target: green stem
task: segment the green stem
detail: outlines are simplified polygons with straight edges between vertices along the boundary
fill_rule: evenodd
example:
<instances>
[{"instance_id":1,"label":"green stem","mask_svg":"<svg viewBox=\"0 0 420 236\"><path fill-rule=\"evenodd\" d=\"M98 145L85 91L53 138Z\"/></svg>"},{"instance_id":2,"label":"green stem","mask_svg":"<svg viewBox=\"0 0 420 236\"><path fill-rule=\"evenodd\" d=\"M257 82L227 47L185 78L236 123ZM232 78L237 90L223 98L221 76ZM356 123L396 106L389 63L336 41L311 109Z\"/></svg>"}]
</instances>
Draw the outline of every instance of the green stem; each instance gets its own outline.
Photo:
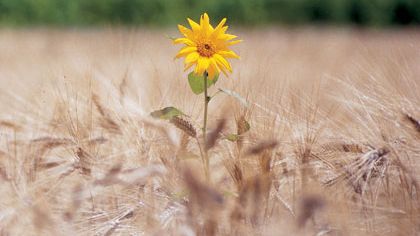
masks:
<instances>
[{"instance_id":1,"label":"green stem","mask_svg":"<svg viewBox=\"0 0 420 236\"><path fill-rule=\"evenodd\" d=\"M208 96L208 92L207 90L208 86L207 81L208 75L207 71L205 71L203 76L204 78L204 108L203 127L203 133L204 153L204 158L206 179L208 180L210 179L209 166L209 162L207 148L207 123L208 105L210 100Z\"/></svg>"},{"instance_id":2,"label":"green stem","mask_svg":"<svg viewBox=\"0 0 420 236\"><path fill-rule=\"evenodd\" d=\"M205 142L206 140L206 133L207 121L208 103L210 101L208 101L207 80L207 72L204 72L204 112L203 129L203 134Z\"/></svg>"}]
</instances>

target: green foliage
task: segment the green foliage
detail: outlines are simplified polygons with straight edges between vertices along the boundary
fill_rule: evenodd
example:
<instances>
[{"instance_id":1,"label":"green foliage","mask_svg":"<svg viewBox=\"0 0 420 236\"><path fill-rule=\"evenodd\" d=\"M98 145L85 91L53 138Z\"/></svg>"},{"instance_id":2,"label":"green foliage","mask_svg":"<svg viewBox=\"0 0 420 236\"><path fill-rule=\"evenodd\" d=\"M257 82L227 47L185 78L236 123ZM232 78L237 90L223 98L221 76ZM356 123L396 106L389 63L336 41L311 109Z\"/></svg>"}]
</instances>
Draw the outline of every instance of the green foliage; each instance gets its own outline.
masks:
<instances>
[{"instance_id":1,"label":"green foliage","mask_svg":"<svg viewBox=\"0 0 420 236\"><path fill-rule=\"evenodd\" d=\"M186 16L197 19L201 13L207 11L215 22L220 20L224 17L228 17L230 22L247 25L279 23L290 24L325 23L331 23L342 24L347 23L360 25L379 26L398 24L420 24L420 0L257 0L214 0L210 1L192 0L0 0L0 20L1 24L16 25L45 24L50 25L107 25L111 24L134 25L171 25L185 21Z\"/></svg>"},{"instance_id":2,"label":"green foliage","mask_svg":"<svg viewBox=\"0 0 420 236\"><path fill-rule=\"evenodd\" d=\"M188 76L188 81L191 89L196 95L200 94L204 92L204 76L202 75L197 75L193 72L191 72ZM208 88L215 84L217 82L219 75L215 75L215 76L213 79L207 78L207 86Z\"/></svg>"},{"instance_id":3,"label":"green foliage","mask_svg":"<svg viewBox=\"0 0 420 236\"><path fill-rule=\"evenodd\" d=\"M151 116L155 118L157 118L165 120L170 120L175 117L179 116L184 115L184 113L178 109L174 107L165 107L165 108L151 112Z\"/></svg>"}]
</instances>

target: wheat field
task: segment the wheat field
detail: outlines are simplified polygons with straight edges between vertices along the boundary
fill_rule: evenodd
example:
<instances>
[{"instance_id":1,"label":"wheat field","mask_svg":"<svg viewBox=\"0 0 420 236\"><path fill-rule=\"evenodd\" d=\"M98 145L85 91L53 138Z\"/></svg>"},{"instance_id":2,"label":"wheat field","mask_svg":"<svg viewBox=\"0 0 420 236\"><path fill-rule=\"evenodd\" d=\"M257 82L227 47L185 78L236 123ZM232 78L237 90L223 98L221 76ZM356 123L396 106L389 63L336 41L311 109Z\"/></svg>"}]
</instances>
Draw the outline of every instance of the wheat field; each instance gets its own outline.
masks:
<instances>
[{"instance_id":1,"label":"wheat field","mask_svg":"<svg viewBox=\"0 0 420 236\"><path fill-rule=\"evenodd\" d=\"M212 99L209 109L209 143L201 144L202 96L196 96L190 91L181 60L173 60L177 49L166 36L177 35L173 30L100 29L96 30L4 29L0 31L0 235L416 235L420 228L419 167L420 163L420 33L416 30L389 30L385 31L325 28L267 29L241 29L235 32L244 42L234 48L242 58L233 62L234 73L227 78L222 76L209 93L214 94L218 88L228 89L242 96L246 105L225 94L218 94ZM188 115L172 123L151 118L150 111L173 105ZM199 150L204 144L209 149L210 167L210 180L206 180ZM238 140L226 140L227 134L239 134ZM250 130L244 129L244 122L250 124Z\"/></svg>"}]
</instances>

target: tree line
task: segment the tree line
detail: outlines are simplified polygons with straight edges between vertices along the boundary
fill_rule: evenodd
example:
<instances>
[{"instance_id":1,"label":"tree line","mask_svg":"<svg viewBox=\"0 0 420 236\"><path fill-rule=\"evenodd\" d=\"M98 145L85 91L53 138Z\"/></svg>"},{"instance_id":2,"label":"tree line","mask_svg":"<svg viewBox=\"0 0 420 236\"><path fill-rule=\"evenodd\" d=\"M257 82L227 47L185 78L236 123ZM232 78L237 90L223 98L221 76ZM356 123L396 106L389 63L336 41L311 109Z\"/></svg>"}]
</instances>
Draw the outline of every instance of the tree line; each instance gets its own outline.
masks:
<instances>
[{"instance_id":1,"label":"tree line","mask_svg":"<svg viewBox=\"0 0 420 236\"><path fill-rule=\"evenodd\" d=\"M186 16L197 19L200 14L205 11L209 13L213 19L219 20L227 15L231 23L245 25L280 24L290 25L305 24L346 24L367 26L418 25L420 21L420 0L414 0L214 0L210 1L196 0L0 0L0 24L21 26L36 25L76 26L105 25L140 25L163 26L185 21Z\"/></svg>"}]
</instances>

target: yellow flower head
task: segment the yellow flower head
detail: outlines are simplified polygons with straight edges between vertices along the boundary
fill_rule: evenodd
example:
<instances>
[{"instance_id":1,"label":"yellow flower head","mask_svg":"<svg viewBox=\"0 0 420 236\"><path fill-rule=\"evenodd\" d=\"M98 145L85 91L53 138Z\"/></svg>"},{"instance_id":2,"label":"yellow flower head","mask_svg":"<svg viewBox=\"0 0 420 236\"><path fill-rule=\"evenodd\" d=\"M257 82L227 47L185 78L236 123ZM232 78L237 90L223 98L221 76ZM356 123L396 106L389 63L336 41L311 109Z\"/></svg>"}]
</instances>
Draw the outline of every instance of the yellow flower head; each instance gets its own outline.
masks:
<instances>
[{"instance_id":1,"label":"yellow flower head","mask_svg":"<svg viewBox=\"0 0 420 236\"><path fill-rule=\"evenodd\" d=\"M232 72L231 66L225 58L239 58L239 56L231 50L230 51L229 46L236 44L243 40L232 40L238 37L237 36L226 33L228 26L224 26L226 19L225 17L214 29L206 12L200 18L200 24L199 24L188 18L191 29L189 29L181 25L178 25L179 31L183 34L183 38L174 39L174 44L185 44L185 46L180 50L176 56L176 58L185 57L185 70L187 70L194 65L196 65L194 72L198 75L202 75L206 70L208 73L208 77L211 79L221 71L227 76L227 71Z\"/></svg>"}]
</instances>

